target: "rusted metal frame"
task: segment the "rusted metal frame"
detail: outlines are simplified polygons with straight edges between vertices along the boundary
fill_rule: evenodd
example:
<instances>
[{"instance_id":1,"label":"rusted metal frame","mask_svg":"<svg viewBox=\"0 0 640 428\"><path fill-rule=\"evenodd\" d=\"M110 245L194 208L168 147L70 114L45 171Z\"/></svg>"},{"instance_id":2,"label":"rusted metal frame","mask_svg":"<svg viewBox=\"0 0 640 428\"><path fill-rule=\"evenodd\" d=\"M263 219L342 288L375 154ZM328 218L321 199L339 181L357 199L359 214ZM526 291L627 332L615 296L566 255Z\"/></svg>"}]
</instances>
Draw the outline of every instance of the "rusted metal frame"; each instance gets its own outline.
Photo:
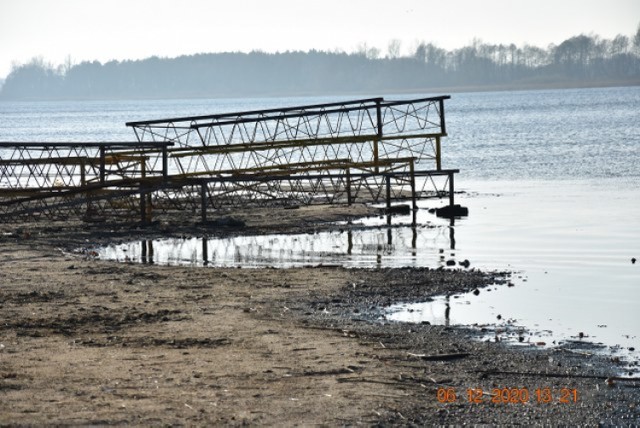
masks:
<instances>
[{"instance_id":1,"label":"rusted metal frame","mask_svg":"<svg viewBox=\"0 0 640 428\"><path fill-rule=\"evenodd\" d=\"M323 179L344 177L346 174L309 174L304 176L286 175L266 175L258 177L252 176L222 177L208 177L195 179L191 180L187 179L183 180L180 185L185 185L188 183L197 183L202 181L211 182L247 182L256 181L263 182L267 180L280 180L278 181L293 179ZM378 177L405 178L410 177L410 172L391 172L379 174L372 172L351 173L352 180L355 178L360 179ZM414 170L414 177L444 176L449 176L460 171L452 168L452 170L443 170L439 171L429 170Z\"/></svg>"},{"instance_id":2,"label":"rusted metal frame","mask_svg":"<svg viewBox=\"0 0 640 428\"><path fill-rule=\"evenodd\" d=\"M246 154L250 157L246 159L241 158L239 165L256 164L265 166L262 168L256 168L255 172L265 171L265 168L276 168L280 171L284 165L277 165L277 163L285 161L284 167L289 170L289 176L283 176L274 182L278 183L287 180L291 183L291 187L290 191L294 191L294 187L293 181L300 184L302 180L318 180L315 184L311 182L311 189L317 191L321 188L327 198L329 196L335 197L336 193L340 191L341 187L346 175L344 173L337 175L330 172L336 168L311 169L291 171L292 161L294 157L304 159L305 157L313 159L317 155L318 151L305 153L309 148L310 144L295 144L285 147L281 144L266 149L267 154L259 159L254 146L249 150L239 150L243 155ZM264 129L261 127L259 135L264 136L277 138L277 131L280 124L293 130L295 136L298 130L302 130L308 135L319 132L322 127L322 131L334 137L342 132L355 134L359 132L365 117L370 110L363 107L359 109L333 109L339 111L337 115L337 119L330 120L330 113L318 112L306 112L306 114L297 117L297 123L290 123L280 119L276 120L275 134L271 134L271 128ZM257 126L250 129L240 124L235 124L238 130L239 135L242 140L246 140L255 141L259 131ZM325 147L324 152L324 157L332 157L329 151L333 150L333 156L338 154L337 148L341 144L336 144L335 140L330 140L328 144L317 144L313 147ZM405 117L412 114L414 115L418 125L432 123L426 119L421 123L417 113L418 109L414 108L413 114L408 106L404 111L398 111L398 119L393 120L401 120L403 114ZM358 151L360 157L364 156L363 148L357 149L361 145L354 141L354 136L344 137L348 139L347 152L350 153L354 150ZM179 135L176 127L172 125L173 128L164 128L166 137L169 131L174 131L178 140L186 135L188 139L190 131L183 134ZM410 143L407 147L400 146L396 147L396 151L401 151L406 150L413 153L421 147L412 147ZM103 185L106 181L105 176L105 162L102 160L100 168ZM229 163L232 165L238 160L229 156L230 152L222 153ZM352 181L351 172L349 169L347 191L350 192ZM409 141L407 135L398 136L394 135L394 139L401 139L405 141ZM319 170L322 170L326 173L322 175L313 175L308 173ZM168 179L166 173L168 169L165 162L163 162L164 177L165 181ZM287 193L281 185L275 188L277 193ZM203 164L207 169L206 161L203 154L200 154L197 160L202 158ZM229 140L235 134L228 134L225 136L223 132L220 136ZM354 117L347 112L358 111L362 113ZM401 130L405 129L405 123L401 123L397 128ZM375 176L369 176L374 178L374 185L378 186L377 180ZM388 184L390 183L391 175L386 174ZM348 121L345 128L341 122L345 120ZM286 152L285 148L298 149ZM387 171L392 171L401 167L397 166ZM264 163L275 163L276 165L264 165ZM273 194L265 194L265 196L273 197ZM263 122L269 118L263 116ZM366 186L372 186L367 181ZM358 125L354 128L354 121ZM427 144L426 140L420 144ZM380 156L376 161L380 163ZM329 195L330 189L334 192ZM372 141L366 139L362 142ZM406 175L406 170L401 172ZM434 178L430 176L432 183ZM401 103L407 105L406 101ZM342 106L343 103L336 103ZM138 131L136 130L136 134L138 137ZM247 145L257 145L251 143ZM118 183L123 183L119 179ZM301 152L296 154L297 150ZM311 116L314 120L310 120ZM199 131L197 135L201 135ZM237 179L234 183L238 183Z\"/></svg>"},{"instance_id":3,"label":"rusted metal frame","mask_svg":"<svg viewBox=\"0 0 640 428\"><path fill-rule=\"evenodd\" d=\"M303 190L300 184L295 185L307 177L302 176L300 177L282 177L278 180L274 180L270 177L266 178L262 177L256 177L246 178L240 181L236 180L232 181L226 180L216 181L216 183L222 185L222 189L217 194L213 196L214 200L224 203L225 198L235 206L240 206L252 201L271 201L296 199L300 201L301 199L295 196L296 192L303 194ZM289 188L285 190L281 184L285 182L288 183ZM244 195L236 197L232 196L239 193L244 193Z\"/></svg>"},{"instance_id":4,"label":"rusted metal frame","mask_svg":"<svg viewBox=\"0 0 640 428\"><path fill-rule=\"evenodd\" d=\"M42 153L63 148L75 149L84 148L97 148L99 153L98 161L99 163L99 169L98 174L101 185L105 185L107 172L106 167L107 163L112 164L116 164L124 160L130 161L133 157L123 158L119 158L117 153L111 154L108 159L106 153L107 149L113 150L121 148L127 149L136 148L152 147L156 148L160 146L165 148L174 144L170 142L151 143L131 142L47 142L41 143L37 142L0 142L0 148L12 148L17 149L20 153L21 163L26 163L27 168L30 173L29 177L33 177L44 176L44 165L51 165L61 174L60 166L68 165L69 160L54 162L57 158L49 159L42 158L36 159L25 156L24 152L29 149L40 149ZM39 170L34 170L32 165L43 165Z\"/></svg>"},{"instance_id":5,"label":"rusted metal frame","mask_svg":"<svg viewBox=\"0 0 640 428\"><path fill-rule=\"evenodd\" d=\"M134 127L135 134L138 141L151 144L156 144L164 142L179 143L183 140L186 135L188 141L188 136L194 131L187 126L181 127L177 127L170 123L169 125L152 127L153 126ZM174 130L175 136L169 136L170 130ZM183 130L185 131L180 134L176 131ZM186 144L186 140L184 142L180 144ZM151 141L148 140L150 137Z\"/></svg>"},{"instance_id":6,"label":"rusted metal frame","mask_svg":"<svg viewBox=\"0 0 640 428\"><path fill-rule=\"evenodd\" d=\"M381 153L380 158L394 159L403 156L409 156L414 157L419 160L429 160L434 159L434 155L428 153L428 142L424 140L420 140L412 139L408 140L402 139L404 140L394 140L392 143L387 141L381 144Z\"/></svg>"},{"instance_id":7,"label":"rusted metal frame","mask_svg":"<svg viewBox=\"0 0 640 428\"><path fill-rule=\"evenodd\" d=\"M318 160L304 161L314 157L304 153L305 148L294 146L280 147L261 147L262 150L246 150L234 151L234 153L242 155L241 160L231 156L231 153L213 154L209 155L217 157L211 160L214 164L214 168L207 170L212 173L225 172L230 167L242 172L248 170L258 171L262 169L266 170L270 169L307 164L317 164L328 161L322 160ZM289 152L286 149L294 149ZM224 166L228 163L228 167ZM300 162L295 161L300 160Z\"/></svg>"},{"instance_id":8,"label":"rusted metal frame","mask_svg":"<svg viewBox=\"0 0 640 428\"><path fill-rule=\"evenodd\" d=\"M410 163L415 161L416 157L404 157L400 158L386 158L380 159L377 163L371 162L366 162L358 163L354 164L355 168L360 166L364 167L368 167L372 166L376 164L380 166L388 166L384 173L387 173L406 168Z\"/></svg>"},{"instance_id":9,"label":"rusted metal frame","mask_svg":"<svg viewBox=\"0 0 640 428\"><path fill-rule=\"evenodd\" d=\"M254 168L277 166L281 166L285 167L292 164L308 159L304 154L305 147L296 146L294 147L276 147L266 150L252 150L242 153L242 158L240 162L246 168L250 166ZM243 163L245 156L247 157L247 162Z\"/></svg>"},{"instance_id":10,"label":"rusted metal frame","mask_svg":"<svg viewBox=\"0 0 640 428\"><path fill-rule=\"evenodd\" d=\"M37 188L43 187L43 185L37 183L39 177L50 181L51 172L46 170L53 168L56 176L64 176L65 170L68 177L76 175L67 169L70 166L76 166L82 163L81 158L58 158L59 164L54 157L53 161L45 158L34 158L36 159L12 160L0 160L0 165L4 166L2 175L10 182L14 178L16 188L25 188L21 179L26 179L28 183L32 177L36 182ZM26 168L28 173L26 175L24 169L20 172L16 171L17 168ZM65 184L53 186L54 187L63 187L67 184Z\"/></svg>"},{"instance_id":11,"label":"rusted metal frame","mask_svg":"<svg viewBox=\"0 0 640 428\"><path fill-rule=\"evenodd\" d=\"M146 171L147 174L160 173L165 179L168 175L168 146L172 146L173 142L166 144L162 144L160 148L154 148L151 150L145 149L138 151L115 152L106 157L106 164L114 164L116 165L128 161L136 161L147 164L151 159L155 160L154 164L157 164L157 159L161 158L161 167L160 171L147 168Z\"/></svg>"},{"instance_id":12,"label":"rusted metal frame","mask_svg":"<svg viewBox=\"0 0 640 428\"><path fill-rule=\"evenodd\" d=\"M433 133L442 135L446 133L446 129L442 129L442 122L437 109L434 107L438 116L437 121L429 120L430 108L432 104L428 104L421 107L415 107L415 104L408 103L404 106L408 109L400 109L396 107L387 107L384 111L384 117L385 119L383 124L387 135L399 134L403 134L407 132L407 126L411 129L416 129L426 130L435 128L439 128L441 132ZM425 114L423 118L421 113ZM395 125L395 131L393 128Z\"/></svg>"},{"instance_id":13,"label":"rusted metal frame","mask_svg":"<svg viewBox=\"0 0 640 428\"><path fill-rule=\"evenodd\" d=\"M253 177L240 180L219 180L203 179L202 182L206 182L208 184L212 183L227 184L232 184L238 187L228 188L216 194L213 199L219 198L243 191L259 194L267 197L268 198L273 198L272 194L258 188L257 186L268 184L273 179L270 177L266 178L260 177Z\"/></svg>"},{"instance_id":14,"label":"rusted metal frame","mask_svg":"<svg viewBox=\"0 0 640 428\"><path fill-rule=\"evenodd\" d=\"M277 108L265 109L226 113L197 116L192 116L142 121L137 121L127 122L125 126L134 127L144 125L149 125L160 124L170 122L179 122L205 120L223 118L272 113L283 112L287 112L312 108L330 108L338 106L357 104L361 104L375 102L383 99L378 97L379 98L373 98L354 100L348 100L340 102L327 103Z\"/></svg>"},{"instance_id":15,"label":"rusted metal frame","mask_svg":"<svg viewBox=\"0 0 640 428\"><path fill-rule=\"evenodd\" d=\"M36 164L64 164L79 165L83 160L87 160L92 158L86 157L62 157L40 158L18 159L10 159L5 160L0 158L0 165L17 165L15 166L23 165L27 163Z\"/></svg>"},{"instance_id":16,"label":"rusted metal frame","mask_svg":"<svg viewBox=\"0 0 640 428\"><path fill-rule=\"evenodd\" d=\"M432 187L435 191L437 197L449 196L449 201L450 205L454 205L454 187L453 183L455 174L460 172L458 169L446 169L448 170L425 171L416 171L414 176L428 177L423 186L423 190L426 185L429 181L431 183ZM446 177L442 190L434 181L434 177Z\"/></svg>"},{"instance_id":17,"label":"rusted metal frame","mask_svg":"<svg viewBox=\"0 0 640 428\"><path fill-rule=\"evenodd\" d=\"M441 133L419 133L415 134L410 134L394 135L384 134L380 141L389 141L409 139L433 139L431 138L446 136Z\"/></svg>"},{"instance_id":18,"label":"rusted metal frame","mask_svg":"<svg viewBox=\"0 0 640 428\"><path fill-rule=\"evenodd\" d=\"M213 145L202 147L181 148L169 149L168 152L170 158L186 157L198 154L219 154L236 153L250 151L265 150L283 148L291 148L330 145L361 144L374 140L376 137L374 134L354 137L337 137L333 139L324 138L320 139L298 140L288 140L268 142L239 143L224 145Z\"/></svg>"},{"instance_id":19,"label":"rusted metal frame","mask_svg":"<svg viewBox=\"0 0 640 428\"><path fill-rule=\"evenodd\" d=\"M268 133L261 127L264 138L256 139L258 125L250 132L244 126L246 138L240 138L246 144L250 144L258 142L297 141L301 144L311 140L317 140L324 139L328 140L335 139L340 137L340 132L350 134L345 137L356 138L362 135L362 129L352 130L347 130L340 128L333 129L329 121L323 128L319 124L329 116L328 115L314 116L314 121L318 122L315 128L311 127L311 123L308 117L300 118L296 124L292 124L281 118L276 118L270 122L275 123L273 133L267 128ZM205 146L220 145L229 145L234 139L235 129L238 124L232 122L228 124L222 124L214 123L196 128L200 140ZM304 133L310 138L299 139L298 136L304 128ZM231 131L224 129L232 124ZM205 133L199 132L202 128L206 129ZM372 127L368 129L373 129L374 124L371 123ZM239 136L244 136L240 132ZM216 144L211 144L213 140Z\"/></svg>"},{"instance_id":20,"label":"rusted metal frame","mask_svg":"<svg viewBox=\"0 0 640 428\"><path fill-rule=\"evenodd\" d=\"M87 156L82 157L61 157L39 158L16 159L8 160L4 160L0 159L0 165L12 165L35 164L69 165L90 164L98 164L99 161L94 158ZM105 157L106 161L105 164L115 164L121 160L141 160L142 156L137 157L131 156L126 157L119 155L112 155Z\"/></svg>"},{"instance_id":21,"label":"rusted metal frame","mask_svg":"<svg viewBox=\"0 0 640 428\"><path fill-rule=\"evenodd\" d=\"M231 170L205 171L183 174L182 177L200 177L208 175L214 175L222 179L243 176L252 176L261 177L266 174L270 176L279 172L283 175L289 175L304 174L314 171L328 171L337 169L341 170L352 169L358 169L364 171L374 166L388 166L387 172L391 172L406 167L416 159L412 157L405 158L384 159L374 162L353 162L348 159L338 159L330 161L322 161L306 162L286 165L288 169L284 169L282 165L274 165L267 167L261 167Z\"/></svg>"},{"instance_id":22,"label":"rusted metal frame","mask_svg":"<svg viewBox=\"0 0 640 428\"><path fill-rule=\"evenodd\" d=\"M268 198L275 198L272 192L268 193L256 188L256 186L264 184L270 180L278 179L279 181L286 180L291 181L295 177L286 177L281 176L277 177L262 177L262 180L257 180L254 178L249 179L245 178L238 180L237 178L232 180L236 185L240 182L254 182L251 184L242 186L239 188L235 188L225 193L229 193L237 192L240 190L246 190L252 192L256 192ZM297 181L306 180L312 180L316 179L321 180L326 180L326 178L337 177L343 178L343 175L338 176L334 175L306 175L308 176L297 177ZM122 197L125 193L130 194L136 192L133 190L129 190L125 192L119 190L116 194L112 193L108 196L112 198L117 197ZM191 183L193 183L187 180L182 180L181 182L173 185L182 187ZM369 174L358 174L356 175L362 178L371 177L375 174L367 173ZM404 173L402 174L387 174L388 179L395 177L406 175ZM206 181L217 181L229 183L230 180L226 179L220 180L216 179L210 180L210 179ZM281 191L281 193L287 193L282 191ZM61 204L57 204L58 207ZM324 196L327 197L328 194Z\"/></svg>"},{"instance_id":23,"label":"rusted metal frame","mask_svg":"<svg viewBox=\"0 0 640 428\"><path fill-rule=\"evenodd\" d=\"M432 102L445 102L443 101L451 98L451 95L442 95L442 96L418 98L405 100L381 100L381 106L385 107L392 106L407 104L417 103Z\"/></svg>"},{"instance_id":24,"label":"rusted metal frame","mask_svg":"<svg viewBox=\"0 0 640 428\"><path fill-rule=\"evenodd\" d=\"M345 137L336 137L336 135L324 136L312 136L318 133L318 130L308 129L304 132L313 138L297 139L293 138L302 124L308 128L309 124L308 121L296 124L296 126L278 121L276 121L273 133L269 132L262 132L261 135L265 138L257 139L257 132L253 131L250 136L248 131L243 132L245 135L244 140L248 139L251 141L240 143L245 145L258 144L276 144L289 143L293 145L304 145L314 140L318 141L322 140L330 144L337 138L348 138L352 139L361 138L361 134L356 136L353 130L349 131L353 134ZM204 134L198 129L197 131L203 146L222 146L229 147L232 143L233 135L224 132L223 127L209 126ZM277 131L280 127L284 128L282 132ZM278 139L284 134L284 140ZM335 132L331 128L329 134ZM294 134L289 131L295 130ZM217 144L210 144L214 141ZM219 131L213 132L214 129Z\"/></svg>"},{"instance_id":25,"label":"rusted metal frame","mask_svg":"<svg viewBox=\"0 0 640 428\"><path fill-rule=\"evenodd\" d=\"M55 188L48 188L28 190L22 189L2 189L0 195L4 194L8 195L23 196L27 196L20 199L15 199L8 201L0 201L0 206L5 206L33 201L44 200L51 198L70 197L98 191L112 187L126 187L139 188L140 184L143 180L119 180L109 182L105 185L97 184L91 184L84 187Z\"/></svg>"},{"instance_id":26,"label":"rusted metal frame","mask_svg":"<svg viewBox=\"0 0 640 428\"><path fill-rule=\"evenodd\" d=\"M304 110L293 113L286 113L279 111L282 114L271 116L267 116L251 117L245 118L212 122L200 123L191 124L192 129L211 127L218 127L226 125L234 125L246 123L264 122L277 120L282 121L286 119L301 118L314 116L319 118L329 116L338 113L345 113L376 108L376 105L359 105L361 106L347 107L325 110Z\"/></svg>"},{"instance_id":27,"label":"rusted metal frame","mask_svg":"<svg viewBox=\"0 0 640 428\"><path fill-rule=\"evenodd\" d=\"M30 195L24 201L48 198L49 197L59 197L67 195L75 195L83 192L99 190L103 188L118 187L133 187L138 188L142 185L148 187L161 186L166 180L160 176L154 176L142 178L125 178L114 180L107 180L103 183L89 184L83 187L72 186L62 187L54 187L31 189L26 189L0 188L0 195ZM3 202L0 202L0 205L7 205Z\"/></svg>"},{"instance_id":28,"label":"rusted metal frame","mask_svg":"<svg viewBox=\"0 0 640 428\"><path fill-rule=\"evenodd\" d=\"M0 149L6 148L23 149L40 149L44 152L53 149L68 148L72 149L89 148L103 148L112 150L138 148L142 149L147 148L152 148L156 149L162 146L172 146L175 144L169 141L149 142L134 141L120 142L39 142L16 142L4 141L0 143ZM19 156L24 157L24 155Z\"/></svg>"},{"instance_id":29,"label":"rusted metal frame","mask_svg":"<svg viewBox=\"0 0 640 428\"><path fill-rule=\"evenodd\" d=\"M45 206L37 206L32 208L28 208L21 210L13 210L7 214L12 216L17 215L27 214L35 212L42 212L44 207L49 211L62 208L82 205L86 203L102 201L106 199L118 198L135 195L139 194L139 189L133 188L122 190L109 190L102 187L89 192L85 189L76 193L62 193L54 196L49 195L45 198L32 198L16 201L12 201L11 205L41 201L45 199L63 199L63 202L50 202ZM89 193L80 198L70 198L81 193ZM0 202L0 206L10 205L4 202ZM45 211L43 215L50 218Z\"/></svg>"},{"instance_id":30,"label":"rusted metal frame","mask_svg":"<svg viewBox=\"0 0 640 428\"><path fill-rule=\"evenodd\" d=\"M275 171L279 171L299 173L303 173L320 169L341 168L350 163L350 159L337 159L333 160L317 161L292 163L285 165L273 165L251 168L247 168L232 170L215 171L215 174L223 174L240 175L248 173L255 173L259 174L263 172Z\"/></svg>"},{"instance_id":31,"label":"rusted metal frame","mask_svg":"<svg viewBox=\"0 0 640 428\"><path fill-rule=\"evenodd\" d=\"M61 184L68 186L75 185L74 182L78 176L77 165L71 165L67 163L56 163L55 166L53 165L50 166L48 172L48 176L51 177L51 173L53 168L54 175L53 182L54 186Z\"/></svg>"}]
</instances>

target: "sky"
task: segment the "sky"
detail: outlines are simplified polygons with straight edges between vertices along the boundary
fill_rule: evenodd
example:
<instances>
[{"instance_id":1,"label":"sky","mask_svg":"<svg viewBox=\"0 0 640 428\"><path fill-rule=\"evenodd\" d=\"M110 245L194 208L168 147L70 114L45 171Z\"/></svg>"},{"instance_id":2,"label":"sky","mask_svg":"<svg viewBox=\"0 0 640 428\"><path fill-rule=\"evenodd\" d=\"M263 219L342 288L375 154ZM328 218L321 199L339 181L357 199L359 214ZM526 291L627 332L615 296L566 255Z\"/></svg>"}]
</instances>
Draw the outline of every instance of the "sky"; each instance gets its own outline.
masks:
<instances>
[{"instance_id":1,"label":"sky","mask_svg":"<svg viewBox=\"0 0 640 428\"><path fill-rule=\"evenodd\" d=\"M545 47L552 43L558 44L570 37L582 34L596 34L604 38L612 38L619 34L634 36L640 22L640 0L306 0L12 0L0 0L0 79L6 77L14 64L22 64L37 56L54 65L70 62L140 59L151 56L172 57L197 53L262 50L268 52L283 52L289 50L338 50L353 52L365 46L378 48L384 56L391 40L400 40L402 54L410 53L420 41L430 42L449 50L468 45L475 37L486 43L527 44Z\"/></svg>"}]
</instances>

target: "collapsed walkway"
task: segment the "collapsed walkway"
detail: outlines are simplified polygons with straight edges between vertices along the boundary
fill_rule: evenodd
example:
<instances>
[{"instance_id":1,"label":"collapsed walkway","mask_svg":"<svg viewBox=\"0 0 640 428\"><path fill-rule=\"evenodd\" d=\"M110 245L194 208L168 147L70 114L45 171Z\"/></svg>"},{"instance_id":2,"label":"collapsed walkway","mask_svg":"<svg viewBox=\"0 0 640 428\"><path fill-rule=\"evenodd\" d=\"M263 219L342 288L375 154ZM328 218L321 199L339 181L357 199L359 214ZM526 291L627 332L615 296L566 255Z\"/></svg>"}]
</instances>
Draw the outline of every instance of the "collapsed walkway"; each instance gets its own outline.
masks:
<instances>
[{"instance_id":1,"label":"collapsed walkway","mask_svg":"<svg viewBox=\"0 0 640 428\"><path fill-rule=\"evenodd\" d=\"M131 219L150 222L155 214L172 211L198 212L204 222L208 210L225 206L276 205L293 206L311 204L390 203L401 200L410 201L415 209L417 199L448 196L450 206L454 203L454 175L459 170L442 168L441 139L446 136L444 101L450 96L395 101L374 98L273 109L133 122L125 124L134 131L135 141L90 143L66 142L51 143L13 142L0 143L0 221L16 220L81 218L88 221Z\"/></svg>"}]
</instances>

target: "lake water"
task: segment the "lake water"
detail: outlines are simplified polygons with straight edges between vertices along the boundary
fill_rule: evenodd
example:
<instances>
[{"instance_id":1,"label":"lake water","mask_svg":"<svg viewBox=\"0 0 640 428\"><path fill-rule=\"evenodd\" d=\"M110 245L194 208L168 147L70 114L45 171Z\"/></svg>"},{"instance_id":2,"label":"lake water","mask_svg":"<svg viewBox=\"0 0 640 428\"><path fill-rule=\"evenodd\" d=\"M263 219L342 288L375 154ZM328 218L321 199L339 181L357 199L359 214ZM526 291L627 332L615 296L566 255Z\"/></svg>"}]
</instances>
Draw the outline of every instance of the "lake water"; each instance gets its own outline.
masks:
<instances>
[{"instance_id":1,"label":"lake water","mask_svg":"<svg viewBox=\"0 0 640 428\"><path fill-rule=\"evenodd\" d=\"M422 209L418 213L418 227L411 227L409 218L395 217L389 229L385 219L369 219L339 232L319 234L153 242L137 242L101 250L103 258L126 259L199 265L288 266L323 263L339 263L349 266L442 266L449 260L469 260L473 268L514 270L513 287L491 287L477 295L444 296L428 303L404 303L390 309L387 318L412 322L494 325L498 328L527 328L527 341L551 343L566 340L589 340L625 350L628 357L636 360L640 346L640 262L631 264L632 257L640 259L640 87L455 94L446 103L448 137L443 140L443 167L461 169L456 181L457 201L470 208L470 215L452 225ZM285 99L0 103L0 141L133 141L133 133L123 125L126 121L244 110L331 101L341 97ZM420 201L421 208L434 207L435 201ZM448 317L443 316L448 303Z\"/></svg>"}]
</instances>

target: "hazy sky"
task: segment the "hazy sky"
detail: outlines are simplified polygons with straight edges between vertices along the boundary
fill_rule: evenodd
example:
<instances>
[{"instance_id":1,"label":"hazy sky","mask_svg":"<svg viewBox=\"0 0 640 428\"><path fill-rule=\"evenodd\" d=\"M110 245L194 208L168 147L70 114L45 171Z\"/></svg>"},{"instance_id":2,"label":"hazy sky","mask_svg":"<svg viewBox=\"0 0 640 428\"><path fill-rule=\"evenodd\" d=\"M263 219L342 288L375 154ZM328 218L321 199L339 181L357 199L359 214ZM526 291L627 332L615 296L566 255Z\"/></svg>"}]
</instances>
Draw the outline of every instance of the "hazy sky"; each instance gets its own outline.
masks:
<instances>
[{"instance_id":1,"label":"hazy sky","mask_svg":"<svg viewBox=\"0 0 640 428\"><path fill-rule=\"evenodd\" d=\"M403 53L409 52L421 40L434 43L443 48L452 49L466 45L475 37L489 43L527 43L544 47L551 43L559 43L572 36L593 33L609 39L618 34L633 35L640 21L640 0L305 0L57 0L0 0L0 79L10 72L12 62L23 63L38 55L56 65L70 57L75 63L87 60L138 59L154 55L170 57L203 52L263 50L269 52L312 49L353 51L363 44L381 49L384 54L391 39L400 39Z\"/></svg>"}]
</instances>

